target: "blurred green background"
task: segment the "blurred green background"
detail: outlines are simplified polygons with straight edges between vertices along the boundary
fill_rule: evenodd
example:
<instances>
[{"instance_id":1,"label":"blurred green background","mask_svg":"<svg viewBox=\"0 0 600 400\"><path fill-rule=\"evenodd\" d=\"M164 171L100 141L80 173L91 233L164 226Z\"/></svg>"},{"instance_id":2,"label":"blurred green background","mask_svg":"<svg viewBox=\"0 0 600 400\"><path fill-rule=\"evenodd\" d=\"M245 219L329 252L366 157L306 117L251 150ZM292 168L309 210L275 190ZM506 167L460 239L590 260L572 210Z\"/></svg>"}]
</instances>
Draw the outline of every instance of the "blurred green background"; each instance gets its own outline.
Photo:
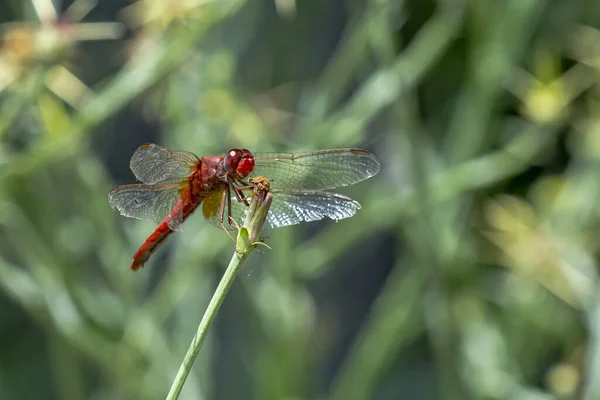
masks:
<instances>
[{"instance_id":1,"label":"blurred green background","mask_svg":"<svg viewBox=\"0 0 600 400\"><path fill-rule=\"evenodd\" d=\"M362 147L377 154L383 169L374 179L340 191L358 200L364 208L353 218L338 222L324 221L271 231L267 240L273 249L253 253L226 299L182 393L181 399L332 399L600 399L600 281L597 264L600 245L600 4L597 0L328 0L105 0L99 1L3 0L0 9L0 399L163 399L234 247L227 236L195 214L137 274L128 270L132 255L156 224L122 217L108 206L107 193L114 185L134 182L128 160L140 143L151 142L204 155L219 154L234 146L259 151L295 151L336 147Z\"/></svg>"}]
</instances>

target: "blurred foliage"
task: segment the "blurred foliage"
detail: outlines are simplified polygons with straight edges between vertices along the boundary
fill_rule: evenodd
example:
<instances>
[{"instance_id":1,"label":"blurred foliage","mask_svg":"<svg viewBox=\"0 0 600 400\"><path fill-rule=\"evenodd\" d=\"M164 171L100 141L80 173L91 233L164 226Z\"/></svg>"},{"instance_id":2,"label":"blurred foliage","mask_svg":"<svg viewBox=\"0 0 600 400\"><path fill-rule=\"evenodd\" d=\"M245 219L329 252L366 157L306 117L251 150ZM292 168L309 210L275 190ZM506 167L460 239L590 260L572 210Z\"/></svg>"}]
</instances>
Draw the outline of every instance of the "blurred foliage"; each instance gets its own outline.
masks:
<instances>
[{"instance_id":1,"label":"blurred foliage","mask_svg":"<svg viewBox=\"0 0 600 400\"><path fill-rule=\"evenodd\" d=\"M336 223L326 221L272 231L267 241L273 249L252 255L228 296L180 398L185 399L600 399L600 295L598 269L600 216L600 2L594 0L472 0L406 1L182 0L94 1L8 0L0 4L0 399L163 399L233 248L228 236L194 216L138 274L127 270L132 255L154 227L152 222L123 219L109 208L106 195L115 184L134 182L127 161L139 144L149 141L202 155L219 154L232 147L285 151L354 146L372 150L383 163L379 176L344 191L364 206L355 217Z\"/></svg>"}]
</instances>

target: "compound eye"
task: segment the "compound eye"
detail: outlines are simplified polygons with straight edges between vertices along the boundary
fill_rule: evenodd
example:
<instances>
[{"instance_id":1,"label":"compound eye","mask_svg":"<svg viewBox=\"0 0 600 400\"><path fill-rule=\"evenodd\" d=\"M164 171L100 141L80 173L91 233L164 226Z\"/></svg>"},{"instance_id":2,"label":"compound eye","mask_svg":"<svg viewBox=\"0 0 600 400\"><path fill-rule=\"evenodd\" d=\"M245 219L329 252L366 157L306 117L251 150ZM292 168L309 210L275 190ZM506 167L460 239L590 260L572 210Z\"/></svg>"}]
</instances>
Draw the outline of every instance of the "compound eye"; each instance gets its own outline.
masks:
<instances>
[{"instance_id":1,"label":"compound eye","mask_svg":"<svg viewBox=\"0 0 600 400\"><path fill-rule=\"evenodd\" d=\"M254 167L255 161L253 154L249 150L245 149L241 149L241 159L238 164L236 171L240 178L244 178L248 176L252 172Z\"/></svg>"},{"instance_id":2,"label":"compound eye","mask_svg":"<svg viewBox=\"0 0 600 400\"><path fill-rule=\"evenodd\" d=\"M240 161L242 157L242 151L239 149L230 149L226 154L223 162L225 171L229 173L234 173L237 169Z\"/></svg>"}]
</instances>

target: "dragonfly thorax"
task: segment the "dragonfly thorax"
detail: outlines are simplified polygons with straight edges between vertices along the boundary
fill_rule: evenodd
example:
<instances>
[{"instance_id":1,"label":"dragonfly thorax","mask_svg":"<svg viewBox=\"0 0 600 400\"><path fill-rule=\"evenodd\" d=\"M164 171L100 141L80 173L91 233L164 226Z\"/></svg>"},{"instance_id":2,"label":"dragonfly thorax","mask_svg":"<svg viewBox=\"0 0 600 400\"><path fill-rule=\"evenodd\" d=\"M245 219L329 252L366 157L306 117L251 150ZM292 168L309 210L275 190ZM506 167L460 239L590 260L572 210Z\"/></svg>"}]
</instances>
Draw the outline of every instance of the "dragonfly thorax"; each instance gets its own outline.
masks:
<instances>
[{"instance_id":1,"label":"dragonfly thorax","mask_svg":"<svg viewBox=\"0 0 600 400\"><path fill-rule=\"evenodd\" d=\"M223 168L222 157L214 156L206 156L201 159L197 169L190 175L189 180L192 193L197 196L202 197L211 192L222 189L227 184L226 173Z\"/></svg>"}]
</instances>

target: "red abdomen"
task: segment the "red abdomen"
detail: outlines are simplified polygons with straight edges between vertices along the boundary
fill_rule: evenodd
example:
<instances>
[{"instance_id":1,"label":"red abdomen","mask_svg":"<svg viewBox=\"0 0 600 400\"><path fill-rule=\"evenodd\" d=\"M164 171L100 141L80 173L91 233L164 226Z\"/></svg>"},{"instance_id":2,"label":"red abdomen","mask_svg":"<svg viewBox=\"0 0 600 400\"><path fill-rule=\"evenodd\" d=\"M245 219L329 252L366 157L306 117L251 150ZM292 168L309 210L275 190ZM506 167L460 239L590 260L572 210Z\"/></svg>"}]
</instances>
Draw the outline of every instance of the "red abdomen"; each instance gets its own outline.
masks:
<instances>
[{"instance_id":1,"label":"red abdomen","mask_svg":"<svg viewBox=\"0 0 600 400\"><path fill-rule=\"evenodd\" d=\"M168 226L167 218L165 218L145 241L135 254L130 269L136 271L144 266L144 265L155 251L160 247L173 231ZM201 198L197 202L185 204L182 211L183 222L190 216L201 203ZM181 198L174 207L174 210L181 206Z\"/></svg>"}]
</instances>

